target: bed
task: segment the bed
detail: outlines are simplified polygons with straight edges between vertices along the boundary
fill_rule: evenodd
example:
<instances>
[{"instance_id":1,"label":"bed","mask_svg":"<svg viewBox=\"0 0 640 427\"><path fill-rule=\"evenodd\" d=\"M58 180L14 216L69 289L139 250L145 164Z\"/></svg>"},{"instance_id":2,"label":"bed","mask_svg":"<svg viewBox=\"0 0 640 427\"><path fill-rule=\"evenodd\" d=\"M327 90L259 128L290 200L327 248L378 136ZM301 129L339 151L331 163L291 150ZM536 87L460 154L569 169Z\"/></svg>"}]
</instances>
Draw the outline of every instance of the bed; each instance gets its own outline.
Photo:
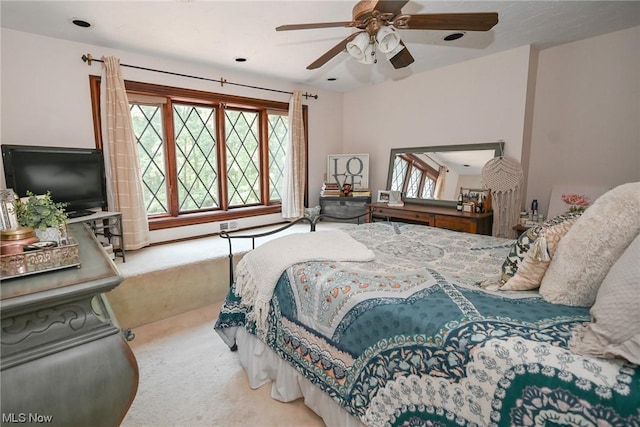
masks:
<instances>
[{"instance_id":1,"label":"bed","mask_svg":"<svg viewBox=\"0 0 640 427\"><path fill-rule=\"evenodd\" d=\"M569 345L576 328L591 322L590 308L548 302L537 290L492 290L482 285L498 280L517 241L452 231L427 226L388 222L378 222L359 225L346 225L338 230L288 235L265 243L245 255L236 268L236 276L214 327L222 339L238 353L253 389L272 381L272 397L285 402L301 398L331 426L527 426L531 425L612 426L640 426L640 371L637 365L623 358L607 358L576 354ZM285 257L283 248L295 248L293 257ZM295 246L315 248L311 255ZM258 264L251 274L251 262ZM269 272L269 264L278 264Z\"/></svg>"}]
</instances>

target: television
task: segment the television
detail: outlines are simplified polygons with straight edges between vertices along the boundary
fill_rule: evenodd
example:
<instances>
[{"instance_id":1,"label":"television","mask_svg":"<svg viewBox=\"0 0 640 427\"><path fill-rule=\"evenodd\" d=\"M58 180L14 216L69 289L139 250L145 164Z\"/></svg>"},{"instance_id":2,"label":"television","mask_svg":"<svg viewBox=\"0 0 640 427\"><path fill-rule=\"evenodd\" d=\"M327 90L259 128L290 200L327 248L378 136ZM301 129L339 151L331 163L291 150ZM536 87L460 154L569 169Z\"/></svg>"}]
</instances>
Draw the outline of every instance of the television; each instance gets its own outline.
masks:
<instances>
[{"instance_id":1,"label":"television","mask_svg":"<svg viewBox=\"0 0 640 427\"><path fill-rule=\"evenodd\" d=\"M25 197L29 191L37 195L49 192L54 202L66 203L65 210L70 217L87 215L92 213L89 209L107 207L106 177L102 150L96 149L18 145L3 145L1 147L6 184L7 188L11 188L18 197Z\"/></svg>"}]
</instances>

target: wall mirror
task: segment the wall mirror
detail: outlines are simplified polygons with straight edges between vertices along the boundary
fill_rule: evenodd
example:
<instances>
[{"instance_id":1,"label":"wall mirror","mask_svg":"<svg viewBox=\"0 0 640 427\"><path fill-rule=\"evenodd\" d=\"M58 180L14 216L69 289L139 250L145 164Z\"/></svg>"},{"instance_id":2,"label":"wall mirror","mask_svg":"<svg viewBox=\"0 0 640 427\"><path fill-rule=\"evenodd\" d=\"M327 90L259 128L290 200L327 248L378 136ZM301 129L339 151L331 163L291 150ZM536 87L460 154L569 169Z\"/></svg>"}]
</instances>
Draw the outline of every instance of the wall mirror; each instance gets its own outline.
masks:
<instances>
[{"instance_id":1,"label":"wall mirror","mask_svg":"<svg viewBox=\"0 0 640 427\"><path fill-rule=\"evenodd\" d=\"M454 207L461 187L468 188L482 188L481 173L483 166L492 158L503 154L504 142L487 143L458 145L400 148L391 149L387 185L387 189L391 191L402 191L405 202L441 206L449 206Z\"/></svg>"}]
</instances>

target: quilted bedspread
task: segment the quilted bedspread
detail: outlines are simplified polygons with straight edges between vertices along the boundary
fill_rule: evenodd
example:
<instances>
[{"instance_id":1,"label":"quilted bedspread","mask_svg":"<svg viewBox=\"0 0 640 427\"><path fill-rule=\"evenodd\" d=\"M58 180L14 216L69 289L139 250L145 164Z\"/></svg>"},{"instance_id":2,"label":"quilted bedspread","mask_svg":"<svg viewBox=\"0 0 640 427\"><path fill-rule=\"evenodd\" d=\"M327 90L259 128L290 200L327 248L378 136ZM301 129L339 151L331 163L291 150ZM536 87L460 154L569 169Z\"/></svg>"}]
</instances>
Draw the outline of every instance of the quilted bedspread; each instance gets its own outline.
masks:
<instances>
[{"instance_id":1,"label":"quilted bedspread","mask_svg":"<svg viewBox=\"0 0 640 427\"><path fill-rule=\"evenodd\" d=\"M374 251L376 258L370 262L303 262L288 268L278 281L271 304L268 333L263 338L275 352L367 426L509 426L560 425L583 426L640 426L640 368L621 360L605 360L576 355L567 348L571 332L576 325L589 320L589 309L548 304L534 292L489 292L476 286L477 282L499 277L500 267L514 241L409 224L376 223L344 228L350 235ZM232 286L214 329L219 330L240 326L255 331Z\"/></svg>"}]
</instances>

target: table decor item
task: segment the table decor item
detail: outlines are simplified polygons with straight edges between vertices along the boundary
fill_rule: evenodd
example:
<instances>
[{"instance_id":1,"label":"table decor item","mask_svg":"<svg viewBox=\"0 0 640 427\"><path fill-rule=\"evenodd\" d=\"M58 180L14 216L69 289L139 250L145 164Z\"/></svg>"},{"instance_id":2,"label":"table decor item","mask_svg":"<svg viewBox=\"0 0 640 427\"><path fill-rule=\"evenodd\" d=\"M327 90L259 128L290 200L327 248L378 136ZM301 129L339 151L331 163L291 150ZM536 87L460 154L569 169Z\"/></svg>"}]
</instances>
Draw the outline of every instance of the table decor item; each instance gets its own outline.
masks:
<instances>
[{"instance_id":1,"label":"table decor item","mask_svg":"<svg viewBox=\"0 0 640 427\"><path fill-rule=\"evenodd\" d=\"M27 197L16 200L15 209L17 220L19 225L33 228L41 241L54 241L60 245L66 238L66 228L67 216L64 209L65 205L61 203L54 202L49 191L43 195L36 195L28 190Z\"/></svg>"},{"instance_id":2,"label":"table decor item","mask_svg":"<svg viewBox=\"0 0 640 427\"><path fill-rule=\"evenodd\" d=\"M80 257L78 243L72 235L67 235L67 239L66 244L58 246L57 244L49 242L41 242L25 245L26 250L20 252L3 255L0 256L0 277L2 281L13 278L38 273L56 270L74 266L80 266Z\"/></svg>"}]
</instances>

